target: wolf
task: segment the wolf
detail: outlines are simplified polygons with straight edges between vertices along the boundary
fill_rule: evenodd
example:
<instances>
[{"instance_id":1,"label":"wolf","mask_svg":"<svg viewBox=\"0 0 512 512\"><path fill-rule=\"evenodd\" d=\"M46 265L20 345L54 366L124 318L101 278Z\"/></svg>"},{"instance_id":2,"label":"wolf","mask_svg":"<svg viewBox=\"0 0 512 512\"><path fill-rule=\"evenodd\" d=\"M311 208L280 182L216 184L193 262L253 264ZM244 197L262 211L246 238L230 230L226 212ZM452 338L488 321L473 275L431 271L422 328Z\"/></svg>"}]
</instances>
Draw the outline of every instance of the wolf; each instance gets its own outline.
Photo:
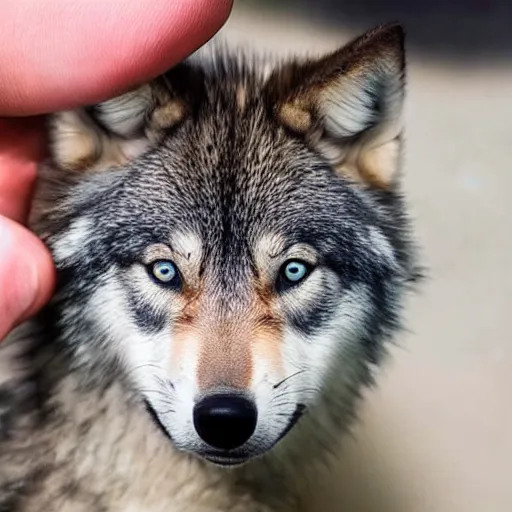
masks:
<instances>
[{"instance_id":1,"label":"wolf","mask_svg":"<svg viewBox=\"0 0 512 512\"><path fill-rule=\"evenodd\" d=\"M421 274L401 184L405 72L404 31L399 24L378 27L323 57L267 58L212 42L156 79L101 103L52 115L49 120L49 158L40 169L30 225L50 249L57 271L57 287L51 302L34 318L17 328L0 346L0 510L6 512L287 512L303 508L305 488L329 461L337 439L353 422L362 391L373 384L387 347L401 327L406 298Z\"/></svg>"}]
</instances>

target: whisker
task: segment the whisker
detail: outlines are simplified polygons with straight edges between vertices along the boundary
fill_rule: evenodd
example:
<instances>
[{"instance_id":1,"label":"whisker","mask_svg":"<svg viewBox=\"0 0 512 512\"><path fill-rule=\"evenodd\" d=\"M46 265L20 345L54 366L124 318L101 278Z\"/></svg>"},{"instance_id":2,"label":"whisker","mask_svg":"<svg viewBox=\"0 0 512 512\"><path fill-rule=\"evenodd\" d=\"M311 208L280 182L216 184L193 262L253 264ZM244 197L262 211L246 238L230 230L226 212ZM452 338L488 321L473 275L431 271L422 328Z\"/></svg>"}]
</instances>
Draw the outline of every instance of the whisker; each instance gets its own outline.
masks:
<instances>
[{"instance_id":1,"label":"whisker","mask_svg":"<svg viewBox=\"0 0 512 512\"><path fill-rule=\"evenodd\" d=\"M286 390L274 396L271 400L271 401L287 396L294 394L299 395L297 394L306 393L315 393L319 392L319 388L313 388L304 388L296 390Z\"/></svg>"},{"instance_id":2,"label":"whisker","mask_svg":"<svg viewBox=\"0 0 512 512\"><path fill-rule=\"evenodd\" d=\"M161 369L162 368L158 365L154 363L146 363L139 365L129 370L132 372L133 372L145 367Z\"/></svg>"},{"instance_id":3,"label":"whisker","mask_svg":"<svg viewBox=\"0 0 512 512\"><path fill-rule=\"evenodd\" d=\"M158 411L159 414L164 414L175 413L175 410L170 408L171 409L168 409L164 411Z\"/></svg>"},{"instance_id":4,"label":"whisker","mask_svg":"<svg viewBox=\"0 0 512 512\"><path fill-rule=\"evenodd\" d=\"M142 393L152 393L164 396L166 396L168 395L161 390L159 389L140 389L139 391Z\"/></svg>"},{"instance_id":5,"label":"whisker","mask_svg":"<svg viewBox=\"0 0 512 512\"><path fill-rule=\"evenodd\" d=\"M294 377L306 371L305 369L302 369L286 377L274 385L273 384L273 389L276 389L289 380Z\"/></svg>"},{"instance_id":6,"label":"whisker","mask_svg":"<svg viewBox=\"0 0 512 512\"><path fill-rule=\"evenodd\" d=\"M272 407L278 408L281 407L290 406L295 407L295 402L289 401L284 401L280 402L276 402L272 403Z\"/></svg>"}]
</instances>

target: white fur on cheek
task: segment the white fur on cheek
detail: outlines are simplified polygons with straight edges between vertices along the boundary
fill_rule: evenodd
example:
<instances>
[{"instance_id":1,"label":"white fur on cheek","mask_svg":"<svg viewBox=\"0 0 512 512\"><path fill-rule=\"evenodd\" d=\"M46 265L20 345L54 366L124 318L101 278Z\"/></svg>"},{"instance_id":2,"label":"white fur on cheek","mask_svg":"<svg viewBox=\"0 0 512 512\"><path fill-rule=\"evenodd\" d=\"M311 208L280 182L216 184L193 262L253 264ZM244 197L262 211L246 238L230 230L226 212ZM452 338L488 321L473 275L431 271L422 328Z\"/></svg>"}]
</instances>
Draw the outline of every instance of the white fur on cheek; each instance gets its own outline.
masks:
<instances>
[{"instance_id":1,"label":"white fur on cheek","mask_svg":"<svg viewBox=\"0 0 512 512\"><path fill-rule=\"evenodd\" d=\"M165 362L169 354L171 340L168 331L164 329L160 332L148 334L141 332L131 317L123 288L116 278L116 270L111 268L103 278L104 283L91 297L88 302L87 310L94 313L94 320L104 334L110 349L116 354L128 371L130 378L139 389L154 389L158 377L166 379Z\"/></svg>"},{"instance_id":2,"label":"white fur on cheek","mask_svg":"<svg viewBox=\"0 0 512 512\"><path fill-rule=\"evenodd\" d=\"M148 334L141 331L131 317L123 288L115 276L115 269L111 269L104 278L104 283L90 299L87 306L88 311L94 312L94 320L105 334L109 350L113 350L134 386L151 405L158 415L160 420L177 444L189 442L194 433L192 418L194 400L198 390L195 380L198 348L197 340L193 339L180 342L179 361L174 365L169 364L173 357L179 357L174 353L178 348L174 346L171 326L167 327L158 332ZM168 298L165 293L150 294L150 290L156 286L149 281L145 291L147 301L151 295L161 301ZM139 275L136 271L132 278L140 289L144 286ZM170 368L177 368L172 373Z\"/></svg>"},{"instance_id":3,"label":"white fur on cheek","mask_svg":"<svg viewBox=\"0 0 512 512\"><path fill-rule=\"evenodd\" d=\"M278 376L268 363L264 353L254 353L253 391L258 409L258 425L255 436L268 440L277 438L285 429L299 404L309 406L319 401L328 388L333 388L336 397L342 403L350 397L353 390L352 384L357 381L363 359L362 348L359 341L364 333L369 297L367 290L361 285L345 293L328 323L312 336L308 336L289 326L285 329L282 345L282 369ZM308 302L321 300L321 293L318 289L321 281L321 275L312 277L311 286L304 286L292 300L300 305ZM333 377L334 366L337 374Z\"/></svg>"},{"instance_id":4,"label":"white fur on cheek","mask_svg":"<svg viewBox=\"0 0 512 512\"><path fill-rule=\"evenodd\" d=\"M253 350L253 369L251 391L254 397L258 413L258 422L255 434L255 438L262 438L260 442L264 445L269 439L274 440L286 427L290 418L293 414L296 406L293 396L288 396L288 389L286 382L277 388L273 387L288 376L284 374L269 361L268 354L265 353L265 346L255 344ZM281 397L281 392L284 393Z\"/></svg>"},{"instance_id":5,"label":"white fur on cheek","mask_svg":"<svg viewBox=\"0 0 512 512\"><path fill-rule=\"evenodd\" d=\"M380 257L383 257L386 261L396 267L396 259L392 247L390 243L378 228L370 227L368 232L369 234L369 241L371 249Z\"/></svg>"},{"instance_id":6,"label":"white fur on cheek","mask_svg":"<svg viewBox=\"0 0 512 512\"><path fill-rule=\"evenodd\" d=\"M53 245L52 250L53 257L56 262L60 263L72 258L76 253L80 251L85 244L90 238L90 234L94 228L92 220L86 217L80 217L73 221L67 230L65 235L57 240Z\"/></svg>"},{"instance_id":7,"label":"white fur on cheek","mask_svg":"<svg viewBox=\"0 0 512 512\"><path fill-rule=\"evenodd\" d=\"M346 292L330 322L319 333L307 338L291 329L285 333L283 349L283 360L288 373L299 370L303 372L294 379L290 379L290 389L295 390L295 395L299 403L310 404L318 398L316 395L326 388L326 381L333 366L335 364L341 380L348 379L359 369L353 362L359 363L359 341L364 331L364 323L368 309L368 293L362 285ZM344 390L339 388L339 394L343 394ZM355 358L345 356L352 353Z\"/></svg>"},{"instance_id":8,"label":"white fur on cheek","mask_svg":"<svg viewBox=\"0 0 512 512\"><path fill-rule=\"evenodd\" d=\"M172 408L173 413L166 418L164 423L166 427L172 434L173 438L178 446L190 446L199 441L193 424L193 411L196 397L199 391L196 378L199 355L199 341L194 335L190 335L187 339L181 341L181 347L178 355L171 351L170 358L175 360L172 366L176 368L172 378L175 392L175 397Z\"/></svg>"}]
</instances>

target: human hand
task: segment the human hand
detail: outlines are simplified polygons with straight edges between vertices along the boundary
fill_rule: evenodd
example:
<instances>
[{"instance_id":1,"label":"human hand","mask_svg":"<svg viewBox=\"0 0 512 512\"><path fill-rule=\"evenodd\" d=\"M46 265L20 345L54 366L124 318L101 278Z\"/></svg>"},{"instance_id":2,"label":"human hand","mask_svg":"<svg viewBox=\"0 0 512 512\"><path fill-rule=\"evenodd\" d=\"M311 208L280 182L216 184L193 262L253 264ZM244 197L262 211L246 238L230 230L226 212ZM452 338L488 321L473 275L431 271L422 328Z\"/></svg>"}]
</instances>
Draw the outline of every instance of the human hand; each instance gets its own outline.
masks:
<instances>
[{"instance_id":1,"label":"human hand","mask_svg":"<svg viewBox=\"0 0 512 512\"><path fill-rule=\"evenodd\" d=\"M3 0L0 6L0 117L0 147L0 342L15 325L38 311L50 298L54 284L54 268L49 254L42 242L25 227L38 163L43 156L44 142L41 119L32 116L100 101L156 76L184 58L208 40L222 26L230 12L232 0L45 0Z\"/></svg>"}]
</instances>

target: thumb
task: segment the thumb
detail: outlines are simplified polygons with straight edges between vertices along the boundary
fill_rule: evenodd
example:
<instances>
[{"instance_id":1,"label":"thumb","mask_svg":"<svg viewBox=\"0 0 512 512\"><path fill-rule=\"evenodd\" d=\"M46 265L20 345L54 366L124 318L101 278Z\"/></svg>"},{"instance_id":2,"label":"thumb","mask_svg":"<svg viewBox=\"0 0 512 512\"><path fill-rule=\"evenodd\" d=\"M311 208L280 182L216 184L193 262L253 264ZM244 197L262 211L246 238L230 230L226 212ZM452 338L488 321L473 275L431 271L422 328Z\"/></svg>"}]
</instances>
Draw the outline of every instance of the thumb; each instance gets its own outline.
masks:
<instances>
[{"instance_id":1,"label":"thumb","mask_svg":"<svg viewBox=\"0 0 512 512\"><path fill-rule=\"evenodd\" d=\"M38 238L24 227L5 217L0 216L0 341L19 323L38 311L49 299L54 285L54 271L52 262L49 252Z\"/></svg>"}]
</instances>

